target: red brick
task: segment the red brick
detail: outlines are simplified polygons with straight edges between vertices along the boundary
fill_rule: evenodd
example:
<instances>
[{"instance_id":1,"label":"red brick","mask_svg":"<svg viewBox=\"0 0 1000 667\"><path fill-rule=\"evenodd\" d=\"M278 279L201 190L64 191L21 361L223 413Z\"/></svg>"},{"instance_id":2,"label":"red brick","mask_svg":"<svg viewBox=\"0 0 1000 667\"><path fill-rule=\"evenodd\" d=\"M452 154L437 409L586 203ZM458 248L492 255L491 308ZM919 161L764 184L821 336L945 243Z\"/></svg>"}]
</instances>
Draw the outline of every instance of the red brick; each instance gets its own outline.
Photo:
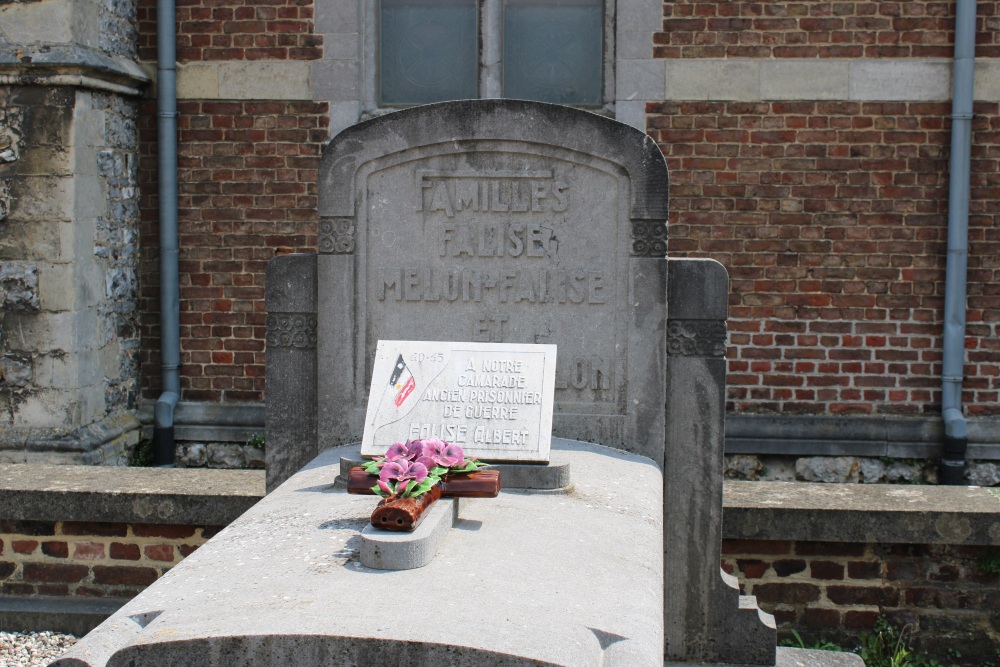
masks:
<instances>
[{"instance_id":1,"label":"red brick","mask_svg":"<svg viewBox=\"0 0 1000 667\"><path fill-rule=\"evenodd\" d=\"M139 546L135 544L114 542L110 544L110 558L118 560L139 560L141 555Z\"/></svg>"},{"instance_id":2,"label":"red brick","mask_svg":"<svg viewBox=\"0 0 1000 667\"><path fill-rule=\"evenodd\" d=\"M164 524L133 524L132 527L133 534L138 537L184 538L193 536L195 532L195 527L191 526Z\"/></svg>"},{"instance_id":3,"label":"red brick","mask_svg":"<svg viewBox=\"0 0 1000 667\"><path fill-rule=\"evenodd\" d=\"M776 574L780 577L786 577L803 572L806 568L806 562L801 559L781 559L773 562L773 567Z\"/></svg>"},{"instance_id":4,"label":"red brick","mask_svg":"<svg viewBox=\"0 0 1000 667\"><path fill-rule=\"evenodd\" d=\"M790 583L771 583L754 585L751 594L755 595L761 601L768 604L802 604L819 601L822 592L819 587L810 583Z\"/></svg>"},{"instance_id":5,"label":"red brick","mask_svg":"<svg viewBox=\"0 0 1000 667\"><path fill-rule=\"evenodd\" d=\"M11 546L14 552L19 554L30 555L38 548L40 542L33 540L19 540L17 541L12 541Z\"/></svg>"},{"instance_id":6,"label":"red brick","mask_svg":"<svg viewBox=\"0 0 1000 667\"><path fill-rule=\"evenodd\" d=\"M79 565L29 562L22 565L24 581L71 583L75 583L84 579L89 574L89 568L84 565Z\"/></svg>"},{"instance_id":7,"label":"red brick","mask_svg":"<svg viewBox=\"0 0 1000 667\"><path fill-rule=\"evenodd\" d=\"M69 554L68 543L61 541L47 541L42 543L42 551L45 555L56 558L67 558Z\"/></svg>"},{"instance_id":8,"label":"red brick","mask_svg":"<svg viewBox=\"0 0 1000 667\"><path fill-rule=\"evenodd\" d=\"M827 598L835 604L840 605L897 606L899 601L899 590L894 588L886 588L862 586L829 585L826 589Z\"/></svg>"},{"instance_id":9,"label":"red brick","mask_svg":"<svg viewBox=\"0 0 1000 667\"><path fill-rule=\"evenodd\" d=\"M159 544L161 545L148 545L144 547L144 553L147 558L153 560L165 562L172 562L175 557L175 551L172 545Z\"/></svg>"},{"instance_id":10,"label":"red brick","mask_svg":"<svg viewBox=\"0 0 1000 667\"><path fill-rule=\"evenodd\" d=\"M805 609L803 613L803 622L805 626L812 628L839 628L841 623L841 613L835 609L827 609L810 607Z\"/></svg>"},{"instance_id":11,"label":"red brick","mask_svg":"<svg viewBox=\"0 0 1000 667\"><path fill-rule=\"evenodd\" d=\"M812 561L810 564L810 574L813 579L822 580L840 580L844 579L844 565L840 563L829 561Z\"/></svg>"},{"instance_id":12,"label":"red brick","mask_svg":"<svg viewBox=\"0 0 1000 667\"><path fill-rule=\"evenodd\" d=\"M84 541L86 542L79 542L74 544L73 555L73 559L80 560L99 560L105 558L105 546L103 543Z\"/></svg>"},{"instance_id":13,"label":"red brick","mask_svg":"<svg viewBox=\"0 0 1000 667\"><path fill-rule=\"evenodd\" d=\"M93 566L94 584L104 585L146 586L154 582L158 575L155 569L146 567L103 566Z\"/></svg>"}]
</instances>

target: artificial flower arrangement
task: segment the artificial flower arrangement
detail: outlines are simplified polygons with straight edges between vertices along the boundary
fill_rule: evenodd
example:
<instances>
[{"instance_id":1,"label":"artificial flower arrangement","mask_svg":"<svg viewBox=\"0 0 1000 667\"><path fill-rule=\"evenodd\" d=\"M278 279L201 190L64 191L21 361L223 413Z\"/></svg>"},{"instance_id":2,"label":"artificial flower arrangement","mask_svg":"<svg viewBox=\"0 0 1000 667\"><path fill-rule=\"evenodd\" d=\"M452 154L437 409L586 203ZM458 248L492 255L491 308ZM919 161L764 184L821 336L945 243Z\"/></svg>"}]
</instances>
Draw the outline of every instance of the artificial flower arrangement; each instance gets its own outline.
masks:
<instances>
[{"instance_id":1,"label":"artificial flower arrangement","mask_svg":"<svg viewBox=\"0 0 1000 667\"><path fill-rule=\"evenodd\" d=\"M382 497L417 497L427 492L441 481L444 476L474 472L488 465L473 458L466 459L462 447L437 439L427 439L396 443L390 446L384 457L377 457L363 466L368 475L378 475L378 481L370 490Z\"/></svg>"},{"instance_id":2,"label":"artificial flower arrangement","mask_svg":"<svg viewBox=\"0 0 1000 667\"><path fill-rule=\"evenodd\" d=\"M439 439L425 439L392 444L384 456L376 458L352 469L349 476L348 491L355 494L376 494L383 498L371 516L373 526L389 530L413 531L426 511L439 497L497 497L500 489L499 473L495 470L483 470L488 464L466 456L460 446L447 443Z\"/></svg>"}]
</instances>

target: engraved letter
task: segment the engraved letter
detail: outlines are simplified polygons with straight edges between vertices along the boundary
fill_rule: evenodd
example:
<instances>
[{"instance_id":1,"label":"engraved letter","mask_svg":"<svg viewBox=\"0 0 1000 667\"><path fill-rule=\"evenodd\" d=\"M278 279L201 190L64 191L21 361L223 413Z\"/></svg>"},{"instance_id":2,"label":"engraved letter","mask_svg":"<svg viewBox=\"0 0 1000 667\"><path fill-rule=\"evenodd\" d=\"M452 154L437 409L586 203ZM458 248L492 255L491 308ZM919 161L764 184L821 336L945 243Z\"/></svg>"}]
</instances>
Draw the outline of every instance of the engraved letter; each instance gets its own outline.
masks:
<instances>
[{"instance_id":1,"label":"engraved letter","mask_svg":"<svg viewBox=\"0 0 1000 667\"><path fill-rule=\"evenodd\" d=\"M561 212L566 210L568 206L568 195L567 191L569 186L565 183L560 181L556 181L553 188L553 193L556 199L556 203L553 207L553 211Z\"/></svg>"},{"instance_id":2,"label":"engraved letter","mask_svg":"<svg viewBox=\"0 0 1000 667\"><path fill-rule=\"evenodd\" d=\"M478 184L475 180L461 179L457 179L455 186L456 194L455 209L459 211L466 210L479 211L479 191Z\"/></svg>"},{"instance_id":3,"label":"engraved letter","mask_svg":"<svg viewBox=\"0 0 1000 667\"><path fill-rule=\"evenodd\" d=\"M437 181L433 193L430 210L433 211L443 210L449 218L454 216L454 212L452 208L445 181Z\"/></svg>"},{"instance_id":4,"label":"engraved letter","mask_svg":"<svg viewBox=\"0 0 1000 667\"><path fill-rule=\"evenodd\" d=\"M454 242L456 227L453 223L444 223L441 228L439 233L440 247L440 256L445 257L447 254L447 245L449 241Z\"/></svg>"},{"instance_id":5,"label":"engraved letter","mask_svg":"<svg viewBox=\"0 0 1000 667\"><path fill-rule=\"evenodd\" d=\"M377 298L380 300L385 300L387 287L393 289L395 294L395 299L398 301L402 299L402 281L401 279L402 271L388 270L383 268L381 271L381 277L378 283Z\"/></svg>"}]
</instances>

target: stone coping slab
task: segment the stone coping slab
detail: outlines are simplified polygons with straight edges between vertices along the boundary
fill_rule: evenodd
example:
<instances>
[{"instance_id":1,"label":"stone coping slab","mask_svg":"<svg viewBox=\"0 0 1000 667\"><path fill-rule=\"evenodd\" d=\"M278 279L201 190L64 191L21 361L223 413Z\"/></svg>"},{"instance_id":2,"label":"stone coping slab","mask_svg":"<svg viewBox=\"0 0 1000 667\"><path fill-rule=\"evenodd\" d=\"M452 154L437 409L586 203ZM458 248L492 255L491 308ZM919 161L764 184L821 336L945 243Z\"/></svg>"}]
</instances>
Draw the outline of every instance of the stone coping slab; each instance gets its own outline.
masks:
<instances>
[{"instance_id":1,"label":"stone coping slab","mask_svg":"<svg viewBox=\"0 0 1000 667\"><path fill-rule=\"evenodd\" d=\"M421 569L390 572L368 569L358 563L358 539L374 505L372 497L351 495L335 483L341 451L328 450L116 613L53 665L90 665L121 664L198 667L204 665L371 664L386 665L548 665L626 667L663 664L662 475L650 459L591 444L555 439L552 446L568 453L574 472L574 491L571 495L505 491L497 498L469 504L429 565Z\"/></svg>"},{"instance_id":2,"label":"stone coping slab","mask_svg":"<svg viewBox=\"0 0 1000 667\"><path fill-rule=\"evenodd\" d=\"M996 495L1000 490L975 487L904 485L821 484L777 482L726 482L724 493L724 537L730 539L794 540L805 541L1000 545L1000 498Z\"/></svg>"},{"instance_id":3,"label":"stone coping slab","mask_svg":"<svg viewBox=\"0 0 1000 667\"><path fill-rule=\"evenodd\" d=\"M724 539L810 540L842 542L920 543L1000 545L1000 500L987 488L914 485L879 485L727 481L724 486ZM174 523L188 525L227 525L265 496L263 471L133 468L23 464L0 465L0 519L17 520Z\"/></svg>"},{"instance_id":4,"label":"stone coping slab","mask_svg":"<svg viewBox=\"0 0 1000 667\"><path fill-rule=\"evenodd\" d=\"M848 652L827 651L782 647L778 647L776 651L776 667L866 667L863 659L858 655ZM665 662L663 667L695 667L696 663L679 662ZM742 667L738 665L725 664L711 664L697 663L698 667Z\"/></svg>"},{"instance_id":5,"label":"stone coping slab","mask_svg":"<svg viewBox=\"0 0 1000 667\"><path fill-rule=\"evenodd\" d=\"M264 471L246 471L194 469L142 468L28 464L0 465L0 519L17 520L163 523L214 526L229 524L264 496Z\"/></svg>"}]
</instances>

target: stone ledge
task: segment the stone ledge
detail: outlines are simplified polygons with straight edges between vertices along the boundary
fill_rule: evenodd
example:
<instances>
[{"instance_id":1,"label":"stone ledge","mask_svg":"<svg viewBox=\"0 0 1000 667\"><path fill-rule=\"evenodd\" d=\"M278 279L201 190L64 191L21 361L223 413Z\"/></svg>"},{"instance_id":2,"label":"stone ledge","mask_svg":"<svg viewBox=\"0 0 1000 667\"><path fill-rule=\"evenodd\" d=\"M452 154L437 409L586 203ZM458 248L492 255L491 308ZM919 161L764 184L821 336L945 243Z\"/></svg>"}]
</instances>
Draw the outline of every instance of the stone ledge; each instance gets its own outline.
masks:
<instances>
[{"instance_id":1,"label":"stone ledge","mask_svg":"<svg viewBox=\"0 0 1000 667\"><path fill-rule=\"evenodd\" d=\"M985 488L911 485L872 485L726 481L724 491L724 539L783 540L870 543L1000 545L1000 500Z\"/></svg>"},{"instance_id":2,"label":"stone ledge","mask_svg":"<svg viewBox=\"0 0 1000 667\"><path fill-rule=\"evenodd\" d=\"M137 97L151 80L139 64L124 58L109 56L91 48L75 45L47 44L26 46L0 46L0 83L9 84L29 83L33 85L70 85L118 93Z\"/></svg>"},{"instance_id":3,"label":"stone ledge","mask_svg":"<svg viewBox=\"0 0 1000 667\"><path fill-rule=\"evenodd\" d=\"M872 485L726 481L724 491L724 539L943 544L1000 545L1000 500L985 488L902 485ZM264 471L196 469L168 469L38 465L0 465L0 518L15 520L169 523L189 525L227 525L264 496Z\"/></svg>"},{"instance_id":4,"label":"stone ledge","mask_svg":"<svg viewBox=\"0 0 1000 667\"><path fill-rule=\"evenodd\" d=\"M14 520L160 523L211 526L228 525L264 496L264 472L260 471L102 467L101 466L23 465L0 465L0 518Z\"/></svg>"}]
</instances>

